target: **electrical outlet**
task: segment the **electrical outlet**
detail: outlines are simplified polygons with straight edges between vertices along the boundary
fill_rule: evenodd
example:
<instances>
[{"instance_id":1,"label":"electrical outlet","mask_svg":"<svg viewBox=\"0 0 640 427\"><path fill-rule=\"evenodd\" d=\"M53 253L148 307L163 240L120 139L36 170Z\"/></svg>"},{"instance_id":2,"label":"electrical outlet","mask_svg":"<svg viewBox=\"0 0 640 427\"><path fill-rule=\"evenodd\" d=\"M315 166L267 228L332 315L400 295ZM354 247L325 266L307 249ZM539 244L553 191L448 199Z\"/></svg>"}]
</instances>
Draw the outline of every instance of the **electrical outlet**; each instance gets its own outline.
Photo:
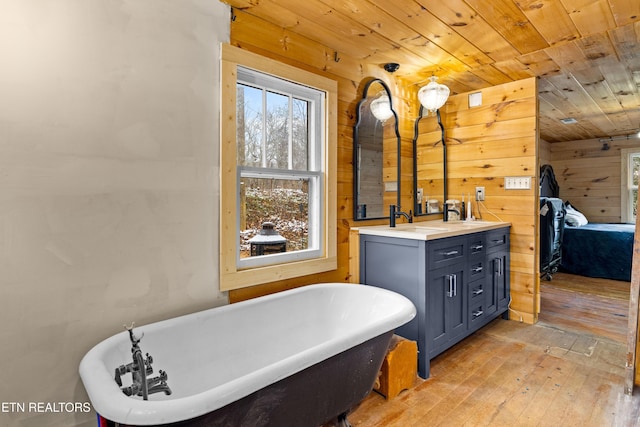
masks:
<instances>
[{"instance_id":1,"label":"electrical outlet","mask_svg":"<svg viewBox=\"0 0 640 427\"><path fill-rule=\"evenodd\" d=\"M475 193L476 195L476 201L484 201L485 199L485 187L476 187Z\"/></svg>"}]
</instances>

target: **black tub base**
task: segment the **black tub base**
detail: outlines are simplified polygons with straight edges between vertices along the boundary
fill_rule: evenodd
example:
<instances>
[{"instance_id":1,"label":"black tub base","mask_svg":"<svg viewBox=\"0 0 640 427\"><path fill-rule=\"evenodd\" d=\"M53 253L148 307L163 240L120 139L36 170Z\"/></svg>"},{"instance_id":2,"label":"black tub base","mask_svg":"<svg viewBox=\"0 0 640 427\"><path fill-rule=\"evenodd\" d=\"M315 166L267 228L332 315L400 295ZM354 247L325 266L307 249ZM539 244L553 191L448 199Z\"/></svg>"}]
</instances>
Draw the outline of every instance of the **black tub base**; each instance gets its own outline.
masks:
<instances>
[{"instance_id":1,"label":"black tub base","mask_svg":"<svg viewBox=\"0 0 640 427\"><path fill-rule=\"evenodd\" d=\"M385 356L393 331L389 331L262 389L224 407L193 419L166 424L156 425L156 427L316 427L331 422L340 427L349 427L347 416L348 412L363 400L371 391ZM125 424L119 424L104 420L102 426L115 427L138 427Z\"/></svg>"}]
</instances>

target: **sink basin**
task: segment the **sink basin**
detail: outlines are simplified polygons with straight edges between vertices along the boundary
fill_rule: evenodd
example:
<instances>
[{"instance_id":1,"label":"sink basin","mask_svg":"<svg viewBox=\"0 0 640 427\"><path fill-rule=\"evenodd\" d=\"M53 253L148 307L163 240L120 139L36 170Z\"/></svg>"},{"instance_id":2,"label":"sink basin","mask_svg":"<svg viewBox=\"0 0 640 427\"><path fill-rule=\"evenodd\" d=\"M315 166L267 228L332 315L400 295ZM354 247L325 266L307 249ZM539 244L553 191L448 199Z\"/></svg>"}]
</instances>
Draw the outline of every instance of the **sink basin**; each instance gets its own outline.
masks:
<instances>
[{"instance_id":1,"label":"sink basin","mask_svg":"<svg viewBox=\"0 0 640 427\"><path fill-rule=\"evenodd\" d=\"M413 226L405 226L401 227L397 227L393 228L391 227L388 229L392 231L409 232L423 233L436 232L441 232L448 231L448 228L440 227Z\"/></svg>"},{"instance_id":2,"label":"sink basin","mask_svg":"<svg viewBox=\"0 0 640 427\"><path fill-rule=\"evenodd\" d=\"M488 221L478 220L474 220L472 221L462 221L461 224L466 227L475 227L487 225L489 223Z\"/></svg>"}]
</instances>

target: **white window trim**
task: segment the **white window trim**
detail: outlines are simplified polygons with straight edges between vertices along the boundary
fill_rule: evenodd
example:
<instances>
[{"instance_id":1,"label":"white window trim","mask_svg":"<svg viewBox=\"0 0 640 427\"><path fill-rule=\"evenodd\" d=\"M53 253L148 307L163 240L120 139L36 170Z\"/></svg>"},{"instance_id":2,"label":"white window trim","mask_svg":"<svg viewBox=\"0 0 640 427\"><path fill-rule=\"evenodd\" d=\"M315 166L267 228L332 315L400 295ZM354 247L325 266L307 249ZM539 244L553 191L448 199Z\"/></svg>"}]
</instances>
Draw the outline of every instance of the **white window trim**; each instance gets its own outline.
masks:
<instances>
[{"instance_id":1,"label":"white window trim","mask_svg":"<svg viewBox=\"0 0 640 427\"><path fill-rule=\"evenodd\" d=\"M631 165L630 163L632 154L640 153L640 149L636 148L621 149L621 222L626 223L636 223L632 213L632 206L630 194L631 179L630 170Z\"/></svg>"},{"instance_id":2,"label":"white window trim","mask_svg":"<svg viewBox=\"0 0 640 427\"><path fill-rule=\"evenodd\" d=\"M332 80L273 60L227 44L222 44L221 124L220 175L220 290L225 291L319 273L337 269L337 238L336 234L337 218L336 210L337 202L337 82ZM326 140L321 156L324 165L321 184L324 203L321 215L322 249L318 257L244 269L239 269L237 259L239 240L236 224L238 216L237 187L236 101L237 70L239 66L252 69L318 89L326 93L324 133Z\"/></svg>"}]
</instances>

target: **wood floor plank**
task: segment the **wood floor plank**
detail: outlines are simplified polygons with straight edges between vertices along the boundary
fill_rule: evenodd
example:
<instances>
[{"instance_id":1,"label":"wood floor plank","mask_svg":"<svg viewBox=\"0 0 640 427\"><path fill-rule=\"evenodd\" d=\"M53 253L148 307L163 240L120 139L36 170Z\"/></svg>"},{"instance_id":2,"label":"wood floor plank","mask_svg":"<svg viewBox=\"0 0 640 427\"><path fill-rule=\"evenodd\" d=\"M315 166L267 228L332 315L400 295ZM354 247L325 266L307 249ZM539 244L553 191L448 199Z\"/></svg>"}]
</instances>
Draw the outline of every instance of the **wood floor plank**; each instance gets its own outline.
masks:
<instances>
[{"instance_id":1,"label":"wood floor plank","mask_svg":"<svg viewBox=\"0 0 640 427\"><path fill-rule=\"evenodd\" d=\"M555 281L541 284L541 311L539 318L540 324L554 325L561 329L579 332L599 336L604 336L620 342L626 342L628 322L628 299L621 298L617 292L609 292L615 296L607 296L606 285L598 286L598 293L588 293L578 292L565 284L559 286Z\"/></svg>"},{"instance_id":2,"label":"wood floor plank","mask_svg":"<svg viewBox=\"0 0 640 427\"><path fill-rule=\"evenodd\" d=\"M560 358L550 356L544 360L544 366L540 365L540 373L544 376L542 385L535 393L529 401L528 405L523 410L518 418L513 425L524 426L539 426L545 413L562 392L564 385L568 383L576 370L576 365L570 361Z\"/></svg>"},{"instance_id":3,"label":"wood floor plank","mask_svg":"<svg viewBox=\"0 0 640 427\"><path fill-rule=\"evenodd\" d=\"M559 421L558 425L570 425L593 426L611 425L611 414L605 414L600 411L595 408L600 407L608 408L604 411L609 412L609 395L615 383L622 385L622 377L616 376L613 378L607 374L603 375L596 371L588 371L586 380L576 395L575 402L580 404L570 405L567 409L563 418Z\"/></svg>"},{"instance_id":4,"label":"wood floor plank","mask_svg":"<svg viewBox=\"0 0 640 427\"><path fill-rule=\"evenodd\" d=\"M620 299L628 301L630 294L630 282L624 281L594 278L559 272L553 275L553 280L546 282L542 282L543 286L547 284L584 294L599 295L612 298Z\"/></svg>"},{"instance_id":5,"label":"wood floor plank","mask_svg":"<svg viewBox=\"0 0 640 427\"><path fill-rule=\"evenodd\" d=\"M474 370L470 371L468 377L461 383L457 384L453 391L443 404L438 405L434 407L422 417L419 423L423 423L427 418L430 425L462 425L464 420L468 418L469 414L477 410L477 405L481 404L485 393L478 393L478 390L482 390L489 386L487 379L495 380L497 372L502 370L502 366L510 357L515 347L510 343L501 343L493 341L490 346L486 350L490 355L481 366L479 363Z\"/></svg>"},{"instance_id":6,"label":"wood floor plank","mask_svg":"<svg viewBox=\"0 0 640 427\"><path fill-rule=\"evenodd\" d=\"M496 416L502 409L505 403L516 391L521 385L522 379L528 375L526 367L536 365L543 358L542 354L528 351L522 346L516 346L512 344L504 347L510 354L507 358L503 358L496 371L487 377L461 405L465 409L449 415L449 419L456 422L449 425L494 425ZM426 417L423 422L427 422Z\"/></svg>"},{"instance_id":7,"label":"wood floor plank","mask_svg":"<svg viewBox=\"0 0 640 427\"><path fill-rule=\"evenodd\" d=\"M571 281L571 277L558 274L552 279L552 289L543 284L541 322L531 325L498 319L434 359L431 365L432 377L427 380L418 380L413 388L388 401L374 392L349 415L349 420L354 427L493 426L577 426L581 427L620 426L640 427L640 391L632 396L625 395L623 385L626 348L626 325L620 326L617 314L621 309L628 310L624 295L624 284L575 279L579 283L560 288L561 281ZM599 287L595 293L588 290L593 286Z\"/></svg>"},{"instance_id":8,"label":"wood floor plank","mask_svg":"<svg viewBox=\"0 0 640 427\"><path fill-rule=\"evenodd\" d=\"M564 383L560 387L560 392L556 394L555 398L549 405L541 416L539 423L540 426L547 426L560 425L558 420L563 420L566 416L567 410L576 404L576 399L579 393L587 379L587 372L575 366L573 370Z\"/></svg>"}]
</instances>

